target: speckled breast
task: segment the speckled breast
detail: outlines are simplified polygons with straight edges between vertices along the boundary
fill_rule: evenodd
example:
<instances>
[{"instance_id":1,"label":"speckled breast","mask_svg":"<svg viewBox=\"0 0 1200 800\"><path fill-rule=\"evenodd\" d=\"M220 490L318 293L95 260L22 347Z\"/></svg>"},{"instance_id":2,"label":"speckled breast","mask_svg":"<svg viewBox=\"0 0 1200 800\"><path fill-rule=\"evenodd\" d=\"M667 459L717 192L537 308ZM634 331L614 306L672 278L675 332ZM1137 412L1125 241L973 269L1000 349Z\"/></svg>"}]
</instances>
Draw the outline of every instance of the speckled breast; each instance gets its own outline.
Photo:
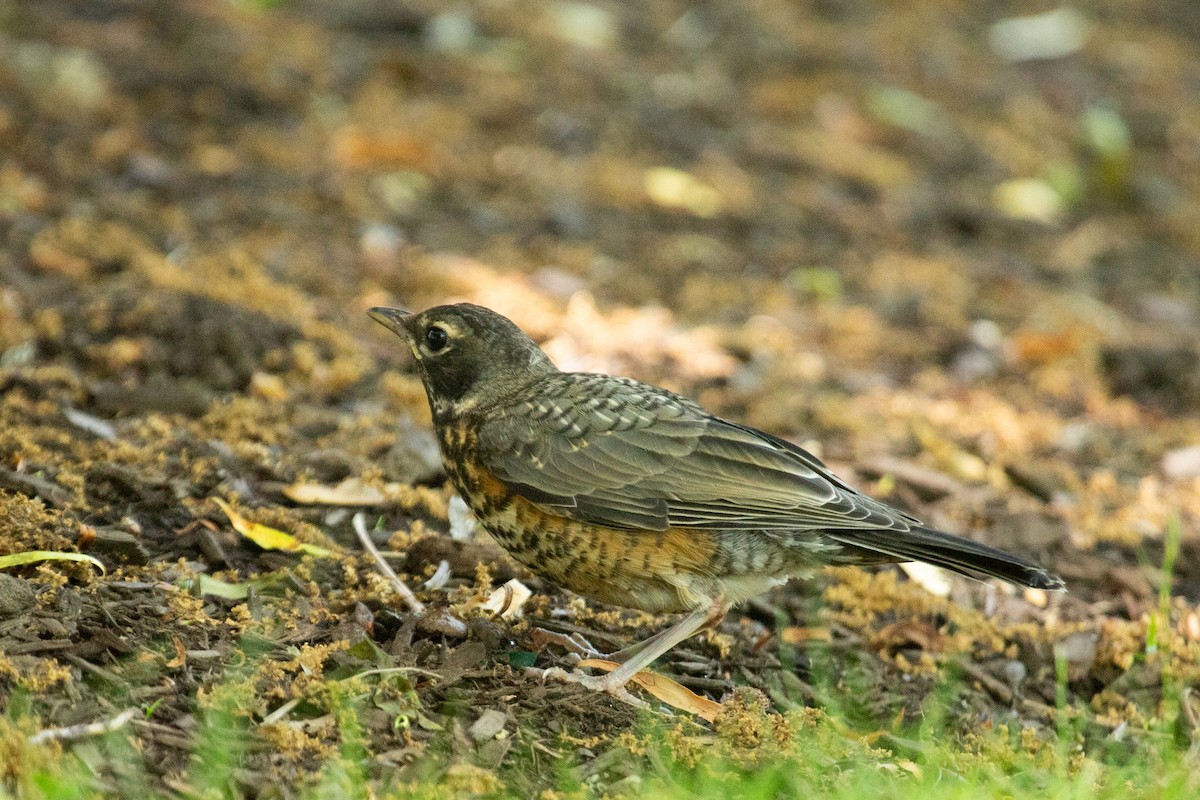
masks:
<instances>
[{"instance_id":1,"label":"speckled breast","mask_svg":"<svg viewBox=\"0 0 1200 800\"><path fill-rule=\"evenodd\" d=\"M517 494L474 458L474 435L468 426L460 422L437 426L444 465L455 487L486 530L516 559L540 577L579 594L606 602L658 612L689 610L705 602L710 591L698 592L690 586L703 576L711 576L719 558L715 534L708 532L675 530L663 531L624 531L575 520L551 512Z\"/></svg>"}]
</instances>

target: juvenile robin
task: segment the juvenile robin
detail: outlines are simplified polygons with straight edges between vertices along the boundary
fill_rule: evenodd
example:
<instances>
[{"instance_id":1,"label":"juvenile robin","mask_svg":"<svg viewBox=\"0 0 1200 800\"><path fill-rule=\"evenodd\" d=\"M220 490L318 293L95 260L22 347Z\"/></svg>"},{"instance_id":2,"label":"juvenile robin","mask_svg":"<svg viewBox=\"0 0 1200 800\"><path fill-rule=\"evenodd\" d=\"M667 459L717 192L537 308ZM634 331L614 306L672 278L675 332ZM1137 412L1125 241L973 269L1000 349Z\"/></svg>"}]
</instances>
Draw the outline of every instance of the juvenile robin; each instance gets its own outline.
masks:
<instances>
[{"instance_id":1,"label":"juvenile robin","mask_svg":"<svg viewBox=\"0 0 1200 800\"><path fill-rule=\"evenodd\" d=\"M629 699L624 687L631 677L686 638L720 622L730 607L794 576L807 577L819 566L924 561L972 577L996 577L1024 586L1061 591L1063 581L1024 558L951 534L924 527L918 519L855 491L806 450L770 434L709 414L692 401L664 389L623 377L559 371L545 353L510 320L484 307L465 303L434 307L418 314L379 306L368 314L405 340L416 361L428 397L444 464L453 484L486 530L516 559L542 578L589 598L655 613L685 612L676 624L636 645L608 656L622 666L600 677L559 671L561 677Z\"/></svg>"}]
</instances>

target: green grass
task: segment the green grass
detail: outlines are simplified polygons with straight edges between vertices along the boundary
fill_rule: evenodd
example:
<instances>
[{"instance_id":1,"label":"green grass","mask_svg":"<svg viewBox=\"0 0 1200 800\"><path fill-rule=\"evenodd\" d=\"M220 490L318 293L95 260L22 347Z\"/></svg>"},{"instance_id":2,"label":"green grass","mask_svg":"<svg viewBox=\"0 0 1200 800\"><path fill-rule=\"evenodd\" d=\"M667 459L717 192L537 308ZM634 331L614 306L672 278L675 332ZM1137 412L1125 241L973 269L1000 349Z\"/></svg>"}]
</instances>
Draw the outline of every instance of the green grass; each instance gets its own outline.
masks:
<instances>
[{"instance_id":1,"label":"green grass","mask_svg":"<svg viewBox=\"0 0 1200 800\"><path fill-rule=\"evenodd\" d=\"M800 708L782 716L762 713L763 701L751 693L710 731L659 715L645 714L640 729L617 738L597 759L580 759L575 745L561 741L561 758L537 760L537 751L523 746L521 730L503 766L491 771L451 757L451 748L434 741L420 763L397 771L374 768L358 718L362 700L349 692L331 694L328 707L337 722L339 741L336 752L311 768L308 785L293 787L303 799L434 797L577 797L626 796L687 799L804 797L915 800L997 797L1078 800L1131 797L1158 800L1190 800L1200 794L1200 753L1169 725L1131 733L1122 741L1087 739L1083 726L1060 725L1058 729L1021 729L1018 722L977 725L973 731L954 716L956 687L948 684L931 692L919 719L872 731L850 729L837 707L824 711ZM104 797L171 797L156 791L126 730L74 742L59 758L50 749L26 747L19 758L11 759L16 734L26 735L31 726L8 720L2 737L11 760L2 796L58 800ZM240 683L219 686L206 701L187 773L180 779L178 796L236 799L242 790L238 775L255 734L241 709Z\"/></svg>"},{"instance_id":2,"label":"green grass","mask_svg":"<svg viewBox=\"0 0 1200 800\"><path fill-rule=\"evenodd\" d=\"M1190 800L1200 796L1200 732L1181 706L1181 683L1161 651L1169 642L1172 579L1181 536L1177 518L1165 531L1159 606L1137 659L1161 665L1162 699L1143 709L1150 722L1113 731L1096 723L1067 682L1067 661L1057 658L1057 722L1032 728L990 704L972 703L970 685L948 662L932 686L890 687L873 655L852 651L833 652L814 642L802 651L780 644L781 678L793 678L805 657L804 674L821 709L807 708L800 692L785 679L771 692L775 705L790 709L776 714L766 697L752 690L739 692L710 730L686 718L645 712L638 727L589 746L517 723L503 733L511 739L506 755L489 760L484 745L462 747L463 728L475 717L474 709L447 702L436 711L444 723L433 723L407 676L409 672L368 641L349 649L338 666L292 710L291 719L331 717L333 738L299 767L294 785L265 787L265 795L319 800L347 798L590 798L625 796L685 800L865 797L900 800L988 798ZM166 783L152 775L136 739L136 721L123 729L64 743L32 746L27 738L41 728L33 695L14 692L0 720L0 797L24 800L81 800L106 797L231 799L245 796L247 767L262 768L280 749L256 727L266 702L256 695L255 674L276 646L249 634L221 682L193 700L196 722L186 766ZM429 733L417 758L399 769L376 762L363 715L382 712L392 718L394 732L417 727ZM157 701L142 708L141 719L155 721ZM114 688L113 707L128 707L128 696Z\"/></svg>"}]
</instances>

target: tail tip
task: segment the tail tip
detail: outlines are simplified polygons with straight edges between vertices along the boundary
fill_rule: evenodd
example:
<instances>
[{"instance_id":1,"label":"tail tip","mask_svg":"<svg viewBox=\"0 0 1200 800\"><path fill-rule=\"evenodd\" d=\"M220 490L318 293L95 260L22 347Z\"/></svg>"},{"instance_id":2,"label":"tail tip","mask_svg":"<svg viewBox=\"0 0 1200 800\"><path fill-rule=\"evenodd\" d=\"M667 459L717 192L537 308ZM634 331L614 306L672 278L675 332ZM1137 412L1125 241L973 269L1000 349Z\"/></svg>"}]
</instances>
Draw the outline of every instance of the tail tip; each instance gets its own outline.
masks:
<instances>
[{"instance_id":1,"label":"tail tip","mask_svg":"<svg viewBox=\"0 0 1200 800\"><path fill-rule=\"evenodd\" d=\"M1066 584L1060 577L1041 568L1032 568L1027 572L1026 579L1026 583L1029 587L1046 591L1061 592L1066 592L1067 588Z\"/></svg>"}]
</instances>

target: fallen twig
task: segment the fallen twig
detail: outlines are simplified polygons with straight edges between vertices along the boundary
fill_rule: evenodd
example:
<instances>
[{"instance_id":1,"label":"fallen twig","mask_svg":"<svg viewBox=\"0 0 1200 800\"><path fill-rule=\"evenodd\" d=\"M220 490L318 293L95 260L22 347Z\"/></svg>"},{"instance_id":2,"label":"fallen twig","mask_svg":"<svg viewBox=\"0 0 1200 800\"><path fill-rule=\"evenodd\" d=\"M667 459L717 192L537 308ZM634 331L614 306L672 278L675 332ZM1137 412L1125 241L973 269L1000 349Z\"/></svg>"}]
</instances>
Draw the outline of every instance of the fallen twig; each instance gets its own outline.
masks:
<instances>
[{"instance_id":1,"label":"fallen twig","mask_svg":"<svg viewBox=\"0 0 1200 800\"><path fill-rule=\"evenodd\" d=\"M125 710L111 719L56 728L48 728L31 735L28 739L29 745L39 745L51 741L72 741L90 736L99 735L117 730L125 726L139 713L139 709L135 707Z\"/></svg>"},{"instance_id":2,"label":"fallen twig","mask_svg":"<svg viewBox=\"0 0 1200 800\"><path fill-rule=\"evenodd\" d=\"M409 588L386 562L382 555L371 540L365 524L365 515L360 511L352 519L353 528L364 548L373 558L379 570L388 580L407 606L418 617L418 623L422 629L431 632L454 636L464 636L468 633L466 623L445 611L429 612L424 604L420 602Z\"/></svg>"},{"instance_id":3,"label":"fallen twig","mask_svg":"<svg viewBox=\"0 0 1200 800\"><path fill-rule=\"evenodd\" d=\"M443 680L444 676L436 672L416 667L406 666L394 667L371 669L339 679L344 681L359 678L377 675L402 674L402 675L413 674L420 675L438 680Z\"/></svg>"},{"instance_id":4,"label":"fallen twig","mask_svg":"<svg viewBox=\"0 0 1200 800\"><path fill-rule=\"evenodd\" d=\"M1194 752L1200 750L1200 717L1192 703L1192 698L1196 691L1190 686L1184 688L1181 694L1181 703L1185 718L1189 726L1189 735L1191 739L1191 750Z\"/></svg>"},{"instance_id":5,"label":"fallen twig","mask_svg":"<svg viewBox=\"0 0 1200 800\"><path fill-rule=\"evenodd\" d=\"M989 674L979 666L973 663L963 661L958 664L959 668L968 676L979 683L996 699L1003 703L1018 706L1028 714L1039 717L1045 721L1053 721L1057 715L1056 709L1043 703L1023 697L1006 684Z\"/></svg>"},{"instance_id":6,"label":"fallen twig","mask_svg":"<svg viewBox=\"0 0 1200 800\"><path fill-rule=\"evenodd\" d=\"M386 562L372 541L365 525L365 515L361 511L353 516L352 523L355 532L366 551L373 557L380 572L388 578L392 586L412 612L419 614L426 614L426 608Z\"/></svg>"},{"instance_id":7,"label":"fallen twig","mask_svg":"<svg viewBox=\"0 0 1200 800\"><path fill-rule=\"evenodd\" d=\"M264 726L275 724L284 718L293 709L302 702L303 698L297 697L286 702L262 719L260 725Z\"/></svg>"}]
</instances>

